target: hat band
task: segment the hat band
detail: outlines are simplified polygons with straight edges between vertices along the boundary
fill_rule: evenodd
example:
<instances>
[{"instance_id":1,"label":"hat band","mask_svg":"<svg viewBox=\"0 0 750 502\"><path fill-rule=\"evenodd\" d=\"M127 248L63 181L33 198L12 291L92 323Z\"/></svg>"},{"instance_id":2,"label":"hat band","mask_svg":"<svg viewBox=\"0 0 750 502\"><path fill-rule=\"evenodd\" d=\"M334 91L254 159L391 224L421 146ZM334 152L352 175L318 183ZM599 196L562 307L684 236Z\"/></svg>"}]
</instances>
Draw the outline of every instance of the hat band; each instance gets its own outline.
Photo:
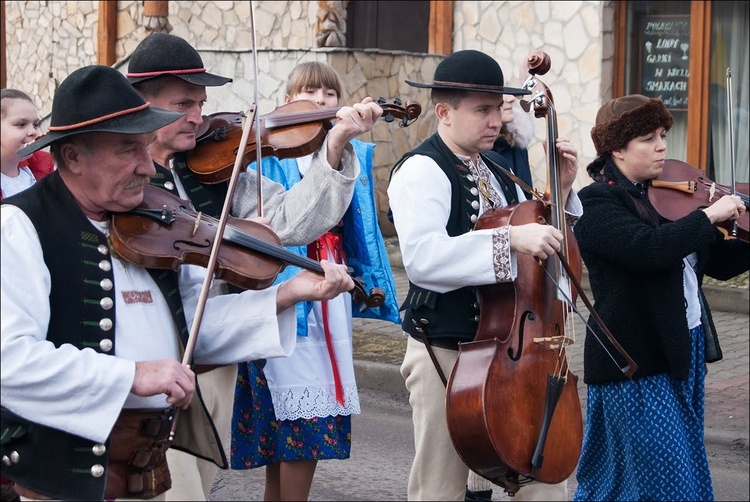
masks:
<instances>
[{"instance_id":1,"label":"hat band","mask_svg":"<svg viewBox=\"0 0 750 502\"><path fill-rule=\"evenodd\" d=\"M206 72L206 68L197 68L193 69L167 70L150 72L134 73L126 73L125 76L129 78L135 78L155 76L171 74L172 75L184 74L201 73Z\"/></svg>"},{"instance_id":2,"label":"hat band","mask_svg":"<svg viewBox=\"0 0 750 502\"><path fill-rule=\"evenodd\" d=\"M481 89L494 90L502 89L502 86L498 86L479 84L474 84L462 83L446 81L434 81L433 85L439 85L452 87L463 88Z\"/></svg>"},{"instance_id":3,"label":"hat band","mask_svg":"<svg viewBox=\"0 0 750 502\"><path fill-rule=\"evenodd\" d=\"M110 119L144 110L150 106L150 102L147 102L142 105L103 116L78 123L64 126L52 126L48 127L48 132L53 131L65 131L78 128L105 121Z\"/></svg>"}]
</instances>

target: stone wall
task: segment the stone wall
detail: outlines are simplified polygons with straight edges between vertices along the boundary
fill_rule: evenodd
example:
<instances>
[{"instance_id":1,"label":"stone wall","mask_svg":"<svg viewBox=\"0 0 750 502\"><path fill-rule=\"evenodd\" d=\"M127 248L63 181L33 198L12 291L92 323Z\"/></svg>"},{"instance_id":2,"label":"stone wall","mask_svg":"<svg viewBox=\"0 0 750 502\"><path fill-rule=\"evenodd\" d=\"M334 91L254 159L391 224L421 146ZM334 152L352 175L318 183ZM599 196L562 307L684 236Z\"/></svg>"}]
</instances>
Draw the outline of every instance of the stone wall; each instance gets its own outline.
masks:
<instances>
[{"instance_id":1,"label":"stone wall","mask_svg":"<svg viewBox=\"0 0 750 502\"><path fill-rule=\"evenodd\" d=\"M519 66L533 49L542 49L551 56L552 70L541 78L554 94L560 136L569 138L579 150L581 169L576 186L589 183L584 167L595 155L589 134L598 106L611 95L614 8L612 1L456 1L454 9L454 50L479 49L498 59L511 85L520 85L525 78ZM342 76L345 92L343 103L357 102L367 95L416 100L423 105L423 114L415 124L403 130L392 124L380 123L363 140L376 142L374 171L381 226L385 234L392 234L392 227L385 217L387 210L386 186L391 165L404 153L435 131L435 117L429 105L429 90L410 88L403 80L430 81L441 56L392 51L315 48L318 1L255 1L255 20L259 61L258 98L261 113L266 113L282 103L284 82L295 63L316 59L330 63ZM73 69L96 62L98 1L6 1L8 84L32 94L43 118L49 114L55 88ZM224 87L209 89L205 112L246 110L253 99L252 33L250 29L250 3L246 1L174 1L169 1L169 22L173 33L186 39L199 50L209 71L232 77L234 82ZM129 55L147 33L142 13L143 1L119 0L117 18L116 67L126 72ZM540 141L545 135L545 120L535 119L535 140L529 149L535 185L542 188L546 183L545 156Z\"/></svg>"}]
</instances>

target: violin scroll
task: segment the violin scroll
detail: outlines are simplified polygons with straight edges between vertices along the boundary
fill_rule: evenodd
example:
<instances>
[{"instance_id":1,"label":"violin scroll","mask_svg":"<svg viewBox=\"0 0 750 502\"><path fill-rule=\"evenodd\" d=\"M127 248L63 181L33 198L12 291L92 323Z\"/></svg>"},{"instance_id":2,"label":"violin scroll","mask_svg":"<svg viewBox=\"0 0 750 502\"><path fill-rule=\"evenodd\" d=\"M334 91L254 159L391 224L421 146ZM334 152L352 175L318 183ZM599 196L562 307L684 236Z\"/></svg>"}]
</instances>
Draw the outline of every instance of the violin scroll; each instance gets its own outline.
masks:
<instances>
[{"instance_id":1,"label":"violin scroll","mask_svg":"<svg viewBox=\"0 0 750 502\"><path fill-rule=\"evenodd\" d=\"M421 113L421 105L415 101L406 101L406 107L402 106L402 101L398 98L394 98L393 104L388 104L384 97L380 97L375 101L383 110L383 120L389 123L396 119L400 119L399 127L407 127L417 119Z\"/></svg>"}]
</instances>

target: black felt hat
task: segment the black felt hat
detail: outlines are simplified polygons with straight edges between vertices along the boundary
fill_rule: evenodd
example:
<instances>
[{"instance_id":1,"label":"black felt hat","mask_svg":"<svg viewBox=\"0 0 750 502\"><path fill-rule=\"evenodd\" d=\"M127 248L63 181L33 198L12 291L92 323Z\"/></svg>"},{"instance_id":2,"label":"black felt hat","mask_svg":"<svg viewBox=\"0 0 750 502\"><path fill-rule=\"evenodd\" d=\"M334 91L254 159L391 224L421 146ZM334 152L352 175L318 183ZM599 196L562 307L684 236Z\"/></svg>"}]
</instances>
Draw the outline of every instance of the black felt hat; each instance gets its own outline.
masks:
<instances>
[{"instance_id":1,"label":"black felt hat","mask_svg":"<svg viewBox=\"0 0 750 502\"><path fill-rule=\"evenodd\" d=\"M25 156L62 139L83 133L104 132L127 134L141 134L155 131L185 115L153 107L141 97L120 72L108 66L98 65L90 65L79 69L70 74L60 85L55 94L53 101L50 125L47 133L16 153L20 156Z\"/></svg>"},{"instance_id":2,"label":"black felt hat","mask_svg":"<svg viewBox=\"0 0 750 502\"><path fill-rule=\"evenodd\" d=\"M438 89L461 90L475 92L484 92L515 95L527 95L532 92L524 89L505 87L503 73L499 65L493 58L486 54L475 50L462 50L452 54L442 61L436 68L432 85L407 81L405 82L413 87Z\"/></svg>"},{"instance_id":3,"label":"black felt hat","mask_svg":"<svg viewBox=\"0 0 750 502\"><path fill-rule=\"evenodd\" d=\"M165 33L155 32L147 37L137 46L130 59L126 76L132 85L134 84L166 75L172 75L192 84L203 86L220 86L232 81L232 79L208 73L198 52L185 40L179 37Z\"/></svg>"}]
</instances>

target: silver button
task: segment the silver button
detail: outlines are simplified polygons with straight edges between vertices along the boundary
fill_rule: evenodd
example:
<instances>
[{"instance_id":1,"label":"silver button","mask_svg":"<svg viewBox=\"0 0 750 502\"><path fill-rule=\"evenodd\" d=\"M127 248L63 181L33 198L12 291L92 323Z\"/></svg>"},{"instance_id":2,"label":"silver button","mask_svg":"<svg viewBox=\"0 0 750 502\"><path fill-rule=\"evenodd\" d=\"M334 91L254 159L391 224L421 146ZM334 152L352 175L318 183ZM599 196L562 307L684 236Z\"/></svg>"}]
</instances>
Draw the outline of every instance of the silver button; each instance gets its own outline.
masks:
<instances>
[{"instance_id":1,"label":"silver button","mask_svg":"<svg viewBox=\"0 0 750 502\"><path fill-rule=\"evenodd\" d=\"M479 202L475 200L471 204L472 208L477 209L479 209Z\"/></svg>"},{"instance_id":2,"label":"silver button","mask_svg":"<svg viewBox=\"0 0 750 502\"><path fill-rule=\"evenodd\" d=\"M113 325L113 323L111 319L107 318L104 318L100 320L99 324L100 328L104 331L108 331L112 329Z\"/></svg>"},{"instance_id":3,"label":"silver button","mask_svg":"<svg viewBox=\"0 0 750 502\"><path fill-rule=\"evenodd\" d=\"M97 478L101 477L104 473L105 469L104 468L101 464L96 464L91 467L91 472L92 476Z\"/></svg>"},{"instance_id":4,"label":"silver button","mask_svg":"<svg viewBox=\"0 0 750 502\"><path fill-rule=\"evenodd\" d=\"M97 443L99 444L95 444L92 448L92 451L94 455L99 456L103 455L106 451L106 448L104 444Z\"/></svg>"},{"instance_id":5,"label":"silver button","mask_svg":"<svg viewBox=\"0 0 750 502\"><path fill-rule=\"evenodd\" d=\"M100 302L100 306L105 310L110 310L113 306L113 300L109 297L103 297Z\"/></svg>"},{"instance_id":6,"label":"silver button","mask_svg":"<svg viewBox=\"0 0 750 502\"><path fill-rule=\"evenodd\" d=\"M479 309L479 304L475 302L473 304L473 308L475 309Z\"/></svg>"},{"instance_id":7,"label":"silver button","mask_svg":"<svg viewBox=\"0 0 750 502\"><path fill-rule=\"evenodd\" d=\"M475 196L478 195L478 189L474 187L473 186L470 190L471 194Z\"/></svg>"},{"instance_id":8,"label":"silver button","mask_svg":"<svg viewBox=\"0 0 750 502\"><path fill-rule=\"evenodd\" d=\"M479 315L475 315L477 316L474 316L474 322L479 322Z\"/></svg>"},{"instance_id":9,"label":"silver button","mask_svg":"<svg viewBox=\"0 0 750 502\"><path fill-rule=\"evenodd\" d=\"M471 215L470 220L473 224L474 223L477 221L478 218L477 215Z\"/></svg>"},{"instance_id":10,"label":"silver button","mask_svg":"<svg viewBox=\"0 0 750 502\"><path fill-rule=\"evenodd\" d=\"M466 176L466 177L468 181L472 181L472 183L475 179L473 175L470 174Z\"/></svg>"},{"instance_id":11,"label":"silver button","mask_svg":"<svg viewBox=\"0 0 750 502\"><path fill-rule=\"evenodd\" d=\"M97 249L98 249L99 252L104 255L107 255L109 252L108 246L104 245L105 244L100 244Z\"/></svg>"},{"instance_id":12,"label":"silver button","mask_svg":"<svg viewBox=\"0 0 750 502\"><path fill-rule=\"evenodd\" d=\"M111 269L111 263L107 260L103 260L99 262L99 268L104 271L110 271Z\"/></svg>"},{"instance_id":13,"label":"silver button","mask_svg":"<svg viewBox=\"0 0 750 502\"><path fill-rule=\"evenodd\" d=\"M19 463L20 459L20 456L18 452L17 451L13 451L12 453L11 451L10 458L11 462L15 464Z\"/></svg>"},{"instance_id":14,"label":"silver button","mask_svg":"<svg viewBox=\"0 0 750 502\"><path fill-rule=\"evenodd\" d=\"M10 466L12 465L10 458L6 455L3 455L2 460L2 461L5 465Z\"/></svg>"},{"instance_id":15,"label":"silver button","mask_svg":"<svg viewBox=\"0 0 750 502\"><path fill-rule=\"evenodd\" d=\"M99 345L101 350L105 352L107 352L111 351L113 346L113 342L109 339L105 339L101 340Z\"/></svg>"},{"instance_id":16,"label":"silver button","mask_svg":"<svg viewBox=\"0 0 750 502\"><path fill-rule=\"evenodd\" d=\"M171 181L167 181L166 183L165 181L164 187L168 190L173 190L175 186Z\"/></svg>"},{"instance_id":17,"label":"silver button","mask_svg":"<svg viewBox=\"0 0 750 502\"><path fill-rule=\"evenodd\" d=\"M111 279L107 278L100 281L100 286L103 290L108 291L112 289L113 285L113 283Z\"/></svg>"}]
</instances>

